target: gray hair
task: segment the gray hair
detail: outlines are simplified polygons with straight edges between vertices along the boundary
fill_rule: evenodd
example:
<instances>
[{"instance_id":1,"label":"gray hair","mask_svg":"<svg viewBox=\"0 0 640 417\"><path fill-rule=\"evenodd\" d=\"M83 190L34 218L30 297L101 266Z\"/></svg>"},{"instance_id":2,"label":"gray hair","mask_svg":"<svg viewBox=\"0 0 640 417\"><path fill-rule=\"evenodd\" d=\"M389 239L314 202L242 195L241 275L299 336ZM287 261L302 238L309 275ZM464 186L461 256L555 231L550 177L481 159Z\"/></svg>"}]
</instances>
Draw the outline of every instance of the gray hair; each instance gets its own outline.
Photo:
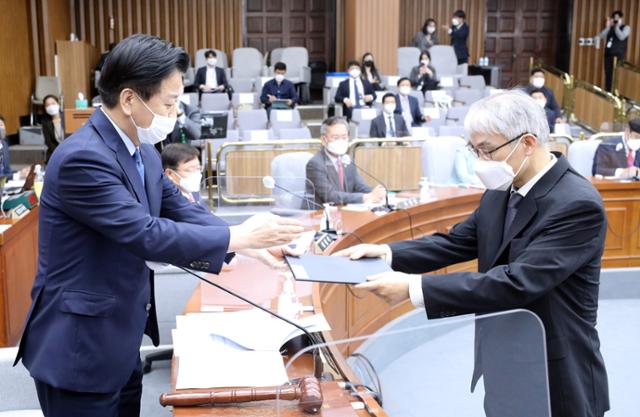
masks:
<instances>
[{"instance_id":1,"label":"gray hair","mask_svg":"<svg viewBox=\"0 0 640 417\"><path fill-rule=\"evenodd\" d=\"M326 118L323 122L320 130L321 136L325 136L329 127L339 124L343 124L347 129L348 132L349 130L349 124L346 119L347 118L336 116Z\"/></svg>"},{"instance_id":2,"label":"gray hair","mask_svg":"<svg viewBox=\"0 0 640 417\"><path fill-rule=\"evenodd\" d=\"M470 108L464 122L465 129L469 137L476 135L499 135L509 140L525 133L533 134L540 144L546 144L549 138L550 130L544 109L532 98L523 92L516 90L510 90L486 97L474 103Z\"/></svg>"}]
</instances>

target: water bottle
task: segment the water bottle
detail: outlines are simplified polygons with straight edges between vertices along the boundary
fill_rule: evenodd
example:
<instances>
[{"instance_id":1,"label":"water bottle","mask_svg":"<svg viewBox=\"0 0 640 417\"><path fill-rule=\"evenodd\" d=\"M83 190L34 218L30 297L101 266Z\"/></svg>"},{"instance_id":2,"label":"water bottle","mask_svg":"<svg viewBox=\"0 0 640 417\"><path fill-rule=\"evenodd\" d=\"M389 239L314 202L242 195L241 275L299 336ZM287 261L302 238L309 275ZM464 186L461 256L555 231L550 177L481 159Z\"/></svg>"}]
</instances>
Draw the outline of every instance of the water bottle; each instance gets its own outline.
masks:
<instances>
[{"instance_id":1,"label":"water bottle","mask_svg":"<svg viewBox=\"0 0 640 417\"><path fill-rule=\"evenodd\" d=\"M420 195L419 200L420 198L420 203L425 203L431 200L432 196L430 190L428 179L427 177L421 177L419 185Z\"/></svg>"},{"instance_id":2,"label":"water bottle","mask_svg":"<svg viewBox=\"0 0 640 417\"><path fill-rule=\"evenodd\" d=\"M301 310L301 306L295 293L294 285L292 281L288 276L283 283L282 291L278 298L278 304L277 308L278 314L286 318L291 319L298 317Z\"/></svg>"}]
</instances>

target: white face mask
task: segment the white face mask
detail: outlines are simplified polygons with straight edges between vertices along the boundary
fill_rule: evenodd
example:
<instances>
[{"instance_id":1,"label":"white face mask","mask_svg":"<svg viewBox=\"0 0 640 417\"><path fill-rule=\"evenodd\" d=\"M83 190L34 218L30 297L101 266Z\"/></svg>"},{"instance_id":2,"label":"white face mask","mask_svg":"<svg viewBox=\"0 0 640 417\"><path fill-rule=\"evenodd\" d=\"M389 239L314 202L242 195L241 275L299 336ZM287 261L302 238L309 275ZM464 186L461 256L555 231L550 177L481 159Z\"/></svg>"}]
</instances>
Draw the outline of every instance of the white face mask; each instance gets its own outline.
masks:
<instances>
[{"instance_id":1,"label":"white face mask","mask_svg":"<svg viewBox=\"0 0 640 417\"><path fill-rule=\"evenodd\" d=\"M541 88L544 86L545 80L544 78L540 77L534 77L531 82L532 85L537 88Z\"/></svg>"},{"instance_id":2,"label":"white face mask","mask_svg":"<svg viewBox=\"0 0 640 417\"><path fill-rule=\"evenodd\" d=\"M460 23L458 19L456 18L452 18L452 25L457 27L459 24Z\"/></svg>"},{"instance_id":3,"label":"white face mask","mask_svg":"<svg viewBox=\"0 0 640 417\"><path fill-rule=\"evenodd\" d=\"M45 108L46 113L51 116L54 116L59 113L60 107L58 104L51 104Z\"/></svg>"},{"instance_id":4,"label":"white face mask","mask_svg":"<svg viewBox=\"0 0 640 417\"><path fill-rule=\"evenodd\" d=\"M275 78L276 82L281 83L285 78L286 77L282 74L276 74L274 78Z\"/></svg>"},{"instance_id":5,"label":"white face mask","mask_svg":"<svg viewBox=\"0 0 640 417\"><path fill-rule=\"evenodd\" d=\"M437 29L433 26L428 26L427 28L427 32L431 34L435 32L436 30Z\"/></svg>"},{"instance_id":6,"label":"white face mask","mask_svg":"<svg viewBox=\"0 0 640 417\"><path fill-rule=\"evenodd\" d=\"M399 88L399 93L402 95L406 96L410 94L411 92L411 87L409 86L402 86L400 87Z\"/></svg>"},{"instance_id":7,"label":"white face mask","mask_svg":"<svg viewBox=\"0 0 640 417\"><path fill-rule=\"evenodd\" d=\"M148 128L143 128L138 126L131 115L131 119L137 131L139 142L154 145L163 140L174 130L177 118L168 117L155 114L139 96L138 100L152 113L153 117L151 124Z\"/></svg>"},{"instance_id":8,"label":"white face mask","mask_svg":"<svg viewBox=\"0 0 640 417\"><path fill-rule=\"evenodd\" d=\"M506 191L512 184L514 179L520 172L528 159L527 156L516 173L513 172L513 168L506 162L513 154L520 144L520 141L503 161L487 161L480 159L475 162L474 171L484 185L489 190L495 190Z\"/></svg>"},{"instance_id":9,"label":"white face mask","mask_svg":"<svg viewBox=\"0 0 640 417\"><path fill-rule=\"evenodd\" d=\"M180 177L180 187L184 190L192 193L200 191L200 186L202 178L202 172L194 172L185 178L179 175Z\"/></svg>"},{"instance_id":10,"label":"white face mask","mask_svg":"<svg viewBox=\"0 0 640 417\"><path fill-rule=\"evenodd\" d=\"M345 155L348 149L348 140L341 139L337 139L327 143L327 150L333 154L338 155Z\"/></svg>"},{"instance_id":11,"label":"white face mask","mask_svg":"<svg viewBox=\"0 0 640 417\"><path fill-rule=\"evenodd\" d=\"M628 147L633 151L638 151L640 148L640 139L628 139L627 142Z\"/></svg>"},{"instance_id":12,"label":"white face mask","mask_svg":"<svg viewBox=\"0 0 640 417\"><path fill-rule=\"evenodd\" d=\"M207 64L212 67L214 67L217 63L217 59L215 58L211 58L207 59Z\"/></svg>"},{"instance_id":13,"label":"white face mask","mask_svg":"<svg viewBox=\"0 0 640 417\"><path fill-rule=\"evenodd\" d=\"M358 78L361 74L361 73L360 69L353 69L349 71L349 75L353 78Z\"/></svg>"},{"instance_id":14,"label":"white face mask","mask_svg":"<svg viewBox=\"0 0 640 417\"><path fill-rule=\"evenodd\" d=\"M385 113L389 114L393 114L396 108L396 104L394 103L385 103L383 107Z\"/></svg>"},{"instance_id":15,"label":"white face mask","mask_svg":"<svg viewBox=\"0 0 640 417\"><path fill-rule=\"evenodd\" d=\"M542 98L539 98L534 100L539 104L537 105L541 105L539 106L543 108L546 106L546 100Z\"/></svg>"}]
</instances>

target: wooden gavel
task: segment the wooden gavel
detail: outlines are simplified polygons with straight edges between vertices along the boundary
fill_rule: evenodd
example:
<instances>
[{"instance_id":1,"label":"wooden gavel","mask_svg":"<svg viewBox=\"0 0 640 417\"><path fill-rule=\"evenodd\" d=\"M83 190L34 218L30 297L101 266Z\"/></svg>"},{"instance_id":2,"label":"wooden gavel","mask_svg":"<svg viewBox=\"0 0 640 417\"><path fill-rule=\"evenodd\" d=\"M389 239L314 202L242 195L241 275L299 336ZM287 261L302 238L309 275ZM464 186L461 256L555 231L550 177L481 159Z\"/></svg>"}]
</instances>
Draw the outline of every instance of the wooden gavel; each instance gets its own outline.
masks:
<instances>
[{"instance_id":1,"label":"wooden gavel","mask_svg":"<svg viewBox=\"0 0 640 417\"><path fill-rule=\"evenodd\" d=\"M248 388L212 390L205 392L192 392L184 393L176 392L160 395L160 405L165 406L170 405L176 407L205 406L212 406L219 404L237 403L267 400L299 400L299 406L304 412L315 414L320 410L323 402L323 398L320 383L315 377L306 377L301 379L298 385L293 385L282 387Z\"/></svg>"}]
</instances>

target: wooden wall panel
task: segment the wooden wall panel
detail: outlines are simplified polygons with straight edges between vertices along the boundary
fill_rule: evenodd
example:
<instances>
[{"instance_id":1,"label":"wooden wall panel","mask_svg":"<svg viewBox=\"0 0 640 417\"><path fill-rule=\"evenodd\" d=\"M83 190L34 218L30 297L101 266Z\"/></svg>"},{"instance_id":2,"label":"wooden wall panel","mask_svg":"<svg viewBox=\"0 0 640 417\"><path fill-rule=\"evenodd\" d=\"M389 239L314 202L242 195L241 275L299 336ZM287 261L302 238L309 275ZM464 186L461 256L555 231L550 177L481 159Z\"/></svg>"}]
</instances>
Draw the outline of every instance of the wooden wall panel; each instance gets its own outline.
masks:
<instances>
[{"instance_id":1,"label":"wooden wall panel","mask_svg":"<svg viewBox=\"0 0 640 417\"><path fill-rule=\"evenodd\" d=\"M378 68L384 74L395 74L397 70L397 48L399 44L400 0L345 0L344 19L344 50L343 63L355 59L359 61L365 52L371 52L374 56ZM340 71L345 68L336 68Z\"/></svg>"},{"instance_id":2,"label":"wooden wall panel","mask_svg":"<svg viewBox=\"0 0 640 417\"><path fill-rule=\"evenodd\" d=\"M71 0L75 5L71 12L71 19L80 39L88 41L100 51L106 51L110 42L117 42L134 33L144 33L158 36L186 49L193 61L197 50L205 48L216 48L226 52L230 62L233 49L242 47L242 38L243 0Z\"/></svg>"},{"instance_id":3,"label":"wooden wall panel","mask_svg":"<svg viewBox=\"0 0 640 417\"><path fill-rule=\"evenodd\" d=\"M624 14L624 23L631 26L631 32L626 59L636 65L640 65L640 5L638 0L574 0L572 40L570 71L576 78L599 86L604 87L604 42L597 51L594 47L584 46L578 46L578 38L583 37L593 37L605 28L605 18L615 10L622 10Z\"/></svg>"},{"instance_id":4,"label":"wooden wall panel","mask_svg":"<svg viewBox=\"0 0 640 417\"><path fill-rule=\"evenodd\" d=\"M469 63L477 63L479 57L483 56L486 25L485 19L486 11L486 0L401 0L400 5L399 46L411 46L413 37L422 27L425 20L430 17L435 19L437 23L439 40L441 44L450 44L450 37L441 25L450 25L453 12L459 9L464 10L467 17L466 21L470 29L468 44L470 55Z\"/></svg>"},{"instance_id":5,"label":"wooden wall panel","mask_svg":"<svg viewBox=\"0 0 640 417\"><path fill-rule=\"evenodd\" d=\"M29 110L30 96L34 87L34 56L31 38L30 3L26 1L15 2L7 0L1 0L0 27L4 28L0 39L0 49L9 60L0 66L0 90L2 99L0 101L0 112L6 119L7 134L12 134L17 131L19 123L19 116L28 114Z\"/></svg>"}]
</instances>

